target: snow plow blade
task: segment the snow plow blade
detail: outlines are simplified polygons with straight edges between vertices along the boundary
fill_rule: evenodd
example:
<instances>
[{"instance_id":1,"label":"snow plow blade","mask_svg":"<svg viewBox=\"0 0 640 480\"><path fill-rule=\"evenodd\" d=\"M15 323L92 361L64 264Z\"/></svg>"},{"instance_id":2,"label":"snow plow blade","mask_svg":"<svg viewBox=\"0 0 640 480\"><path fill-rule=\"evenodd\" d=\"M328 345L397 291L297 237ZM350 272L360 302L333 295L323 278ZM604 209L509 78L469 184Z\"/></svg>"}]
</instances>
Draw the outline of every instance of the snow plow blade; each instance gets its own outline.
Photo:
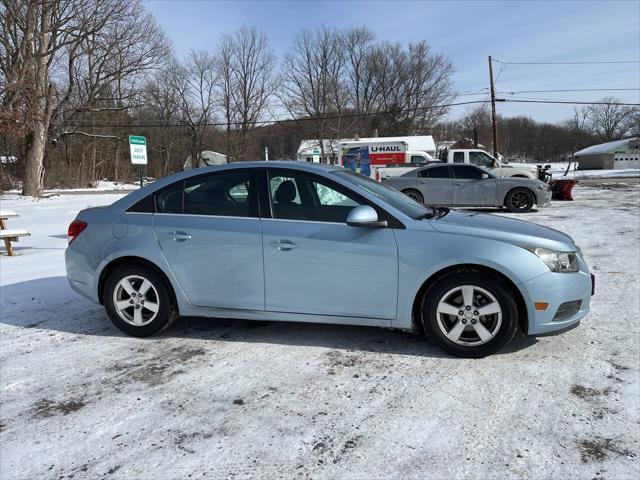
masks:
<instances>
[{"instance_id":1,"label":"snow plow blade","mask_svg":"<svg viewBox=\"0 0 640 480\"><path fill-rule=\"evenodd\" d=\"M550 183L550 187L552 191L552 199L557 200L567 200L572 201L573 199L571 194L574 186L577 182L576 180L566 179L560 180L552 180Z\"/></svg>"}]
</instances>

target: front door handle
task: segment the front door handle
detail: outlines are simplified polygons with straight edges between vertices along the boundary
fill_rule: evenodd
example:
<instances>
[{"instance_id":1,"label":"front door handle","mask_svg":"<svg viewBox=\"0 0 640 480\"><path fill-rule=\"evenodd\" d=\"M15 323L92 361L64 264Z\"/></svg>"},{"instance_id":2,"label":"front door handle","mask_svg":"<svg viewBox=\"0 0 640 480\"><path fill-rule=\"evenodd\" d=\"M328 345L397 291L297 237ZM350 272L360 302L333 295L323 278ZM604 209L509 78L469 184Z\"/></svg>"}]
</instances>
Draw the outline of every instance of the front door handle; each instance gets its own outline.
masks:
<instances>
[{"instance_id":1,"label":"front door handle","mask_svg":"<svg viewBox=\"0 0 640 480\"><path fill-rule=\"evenodd\" d=\"M297 248L300 246L289 240L283 239L280 240L271 242L270 245L275 248L278 248L278 250L283 251L289 251L295 248Z\"/></svg>"},{"instance_id":2,"label":"front door handle","mask_svg":"<svg viewBox=\"0 0 640 480\"><path fill-rule=\"evenodd\" d=\"M171 238L175 241L184 241L189 240L193 237L191 235L184 232L179 231L175 231L175 232L168 233L167 236Z\"/></svg>"},{"instance_id":3,"label":"front door handle","mask_svg":"<svg viewBox=\"0 0 640 480\"><path fill-rule=\"evenodd\" d=\"M462 186L463 184L464 183L460 183L454 182L454 185L457 186Z\"/></svg>"}]
</instances>

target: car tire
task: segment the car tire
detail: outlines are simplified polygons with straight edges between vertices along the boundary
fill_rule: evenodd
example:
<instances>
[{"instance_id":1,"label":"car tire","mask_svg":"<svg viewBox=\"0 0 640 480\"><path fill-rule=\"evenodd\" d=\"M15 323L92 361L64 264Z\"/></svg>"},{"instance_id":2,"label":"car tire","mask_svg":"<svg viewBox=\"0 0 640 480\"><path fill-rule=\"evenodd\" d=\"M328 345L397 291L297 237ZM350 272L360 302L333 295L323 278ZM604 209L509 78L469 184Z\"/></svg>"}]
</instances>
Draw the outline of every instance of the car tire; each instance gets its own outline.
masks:
<instances>
[{"instance_id":1,"label":"car tire","mask_svg":"<svg viewBox=\"0 0 640 480\"><path fill-rule=\"evenodd\" d=\"M401 192L404 194L415 201L421 204L424 204L424 198L422 194L417 190L413 189L406 189Z\"/></svg>"},{"instance_id":2,"label":"car tire","mask_svg":"<svg viewBox=\"0 0 640 480\"><path fill-rule=\"evenodd\" d=\"M165 279L153 269L147 266L139 264L131 264L118 267L107 278L103 297L106 312L115 326L128 335L139 337L144 337L152 335L167 327L176 316L169 285Z\"/></svg>"},{"instance_id":3,"label":"car tire","mask_svg":"<svg viewBox=\"0 0 640 480\"><path fill-rule=\"evenodd\" d=\"M495 353L511 341L518 328L518 310L509 287L497 277L482 273L469 271L450 274L442 278L425 293L422 305L422 323L424 331L433 343L452 355L470 358L480 358Z\"/></svg>"},{"instance_id":4,"label":"car tire","mask_svg":"<svg viewBox=\"0 0 640 480\"><path fill-rule=\"evenodd\" d=\"M535 203L535 196L532 191L526 188L515 188L508 193L505 200L505 205L510 212L517 213L525 213L530 211Z\"/></svg>"}]
</instances>

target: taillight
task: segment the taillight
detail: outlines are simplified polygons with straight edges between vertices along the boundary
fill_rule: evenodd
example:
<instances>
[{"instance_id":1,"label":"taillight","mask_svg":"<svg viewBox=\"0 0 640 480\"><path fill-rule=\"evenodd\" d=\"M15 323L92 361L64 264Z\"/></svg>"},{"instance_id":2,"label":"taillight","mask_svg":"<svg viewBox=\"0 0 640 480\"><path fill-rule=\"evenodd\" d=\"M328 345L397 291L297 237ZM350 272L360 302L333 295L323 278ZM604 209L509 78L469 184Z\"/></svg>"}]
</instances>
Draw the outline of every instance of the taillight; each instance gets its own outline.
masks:
<instances>
[{"instance_id":1,"label":"taillight","mask_svg":"<svg viewBox=\"0 0 640 480\"><path fill-rule=\"evenodd\" d=\"M68 228L68 242L70 243L87 227L87 223L83 221L75 219L76 220L72 221Z\"/></svg>"},{"instance_id":2,"label":"taillight","mask_svg":"<svg viewBox=\"0 0 640 480\"><path fill-rule=\"evenodd\" d=\"M381 181L381 178L379 170L376 169L375 174L375 180L379 182Z\"/></svg>"}]
</instances>

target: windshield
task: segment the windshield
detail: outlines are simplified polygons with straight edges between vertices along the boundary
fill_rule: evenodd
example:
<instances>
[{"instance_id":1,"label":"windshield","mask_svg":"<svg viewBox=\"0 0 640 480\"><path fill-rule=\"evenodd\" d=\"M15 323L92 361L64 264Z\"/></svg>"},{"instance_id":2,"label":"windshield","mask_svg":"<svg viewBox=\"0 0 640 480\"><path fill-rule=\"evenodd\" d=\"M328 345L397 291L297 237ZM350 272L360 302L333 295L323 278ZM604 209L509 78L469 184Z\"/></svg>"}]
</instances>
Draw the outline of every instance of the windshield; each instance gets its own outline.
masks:
<instances>
[{"instance_id":1,"label":"windshield","mask_svg":"<svg viewBox=\"0 0 640 480\"><path fill-rule=\"evenodd\" d=\"M490 156L484 152L476 151L470 151L469 154L469 163L481 167L491 167L493 163L494 159Z\"/></svg>"},{"instance_id":2,"label":"windshield","mask_svg":"<svg viewBox=\"0 0 640 480\"><path fill-rule=\"evenodd\" d=\"M332 173L339 176L383 201L410 217L414 219L433 217L435 212L432 208L419 204L400 192L383 184L348 170L340 170Z\"/></svg>"}]
</instances>

